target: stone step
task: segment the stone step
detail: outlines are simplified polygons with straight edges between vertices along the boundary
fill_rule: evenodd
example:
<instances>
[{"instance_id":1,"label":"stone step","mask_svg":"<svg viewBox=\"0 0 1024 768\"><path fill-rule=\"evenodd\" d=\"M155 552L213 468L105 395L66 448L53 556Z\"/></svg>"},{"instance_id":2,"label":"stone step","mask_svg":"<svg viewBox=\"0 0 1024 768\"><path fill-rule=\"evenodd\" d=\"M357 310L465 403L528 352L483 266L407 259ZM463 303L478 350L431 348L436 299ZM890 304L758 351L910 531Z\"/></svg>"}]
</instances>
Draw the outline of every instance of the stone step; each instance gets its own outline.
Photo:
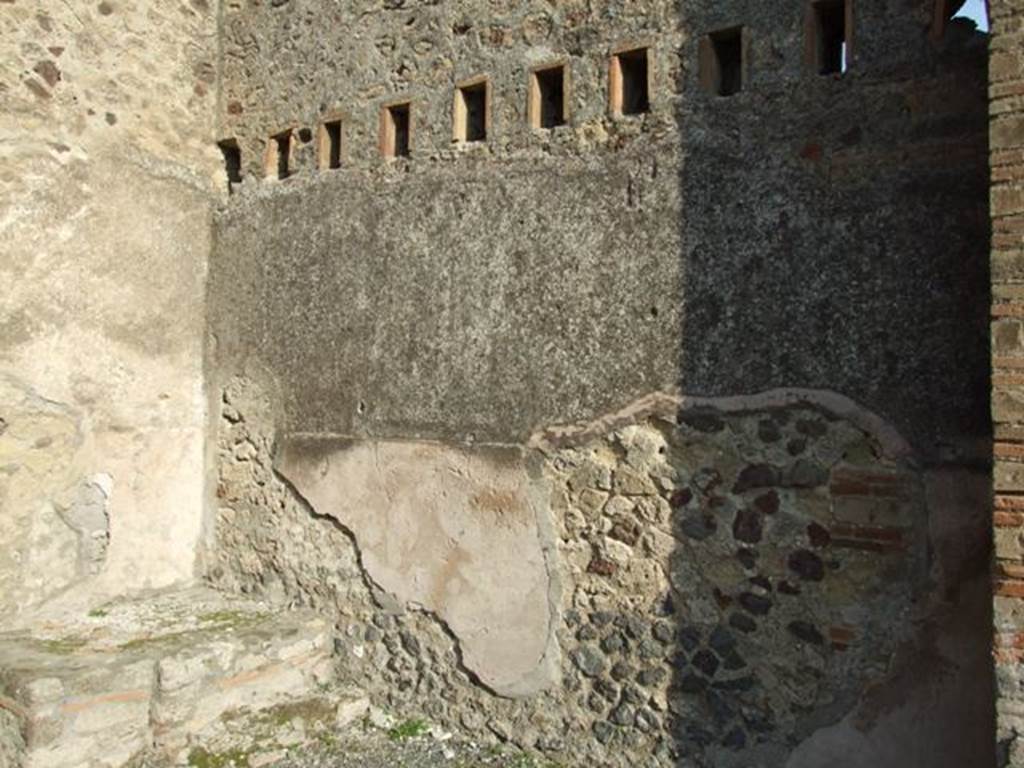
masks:
<instances>
[{"instance_id":1,"label":"stone step","mask_svg":"<svg viewBox=\"0 0 1024 768\"><path fill-rule=\"evenodd\" d=\"M340 690L332 683L332 629L326 621L307 612L282 612L264 604L230 597L200 587L112 603L90 613L26 632L0 634L0 768L120 768L127 765L231 765L230 760L253 767L267 763L288 748L331 735L340 716L349 721L365 709L366 701L358 692Z\"/></svg>"}]
</instances>

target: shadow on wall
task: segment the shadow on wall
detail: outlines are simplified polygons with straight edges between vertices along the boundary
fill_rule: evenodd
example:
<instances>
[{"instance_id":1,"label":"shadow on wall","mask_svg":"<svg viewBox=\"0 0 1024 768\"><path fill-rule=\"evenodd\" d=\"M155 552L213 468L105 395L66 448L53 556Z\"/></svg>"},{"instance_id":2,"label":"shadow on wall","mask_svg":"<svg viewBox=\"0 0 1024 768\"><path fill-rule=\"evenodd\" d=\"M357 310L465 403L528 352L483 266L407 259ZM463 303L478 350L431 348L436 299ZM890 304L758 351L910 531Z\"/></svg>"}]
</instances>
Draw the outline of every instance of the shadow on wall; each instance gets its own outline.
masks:
<instances>
[{"instance_id":1,"label":"shadow on wall","mask_svg":"<svg viewBox=\"0 0 1024 768\"><path fill-rule=\"evenodd\" d=\"M518 160L504 168L412 164L400 182L367 191L344 175L292 181L244 191L220 217L210 282L211 370L223 377L217 583L345 610L345 664L354 679L395 710L483 729L502 740L600 765L954 767L984 763L992 748L992 684L989 663L987 474L972 465L971 448L988 440L986 133L985 45L971 37L929 42L930 2L903 3L907 18L885 18L881 0L858 0L856 18L834 1L808 19L792 0L745 5L704 1L683 3L679 133L685 160L676 189L674 147L659 51L617 50L611 73L613 106L622 113L597 161ZM518 458L483 465L488 446L531 443L535 429L592 423L595 430L543 449L537 476L555 483L552 535L534 528ZM495 643L495 626L556 634L564 659L552 689L514 700L486 694L524 676L511 655L539 655L512 631ZM228 377L265 366L274 388L254 419ZM575 83L601 111L590 118L605 127L603 73ZM571 602L551 583L540 549L570 575ZM828 31L829 54L804 43L809 30ZM564 622L535 612L543 591ZM683 407L665 389L709 398ZM906 437L917 459L894 447L889 431ZM479 493L474 477L504 492ZM801 387L797 397L781 397L779 387ZM661 399L654 415L636 406ZM252 227L255 214L276 226Z\"/></svg>"},{"instance_id":2,"label":"shadow on wall","mask_svg":"<svg viewBox=\"0 0 1024 768\"><path fill-rule=\"evenodd\" d=\"M870 458L835 446L836 415L819 406L801 414L785 408L766 409L752 442L724 465L696 465L685 490L673 495L674 526L683 531L672 565L700 563L710 544L737 574L731 590L715 587L710 611L701 616L673 578L679 636L672 687L673 739L679 764L787 766L791 768L993 765L993 683L990 659L991 595L988 579L989 474L977 449L992 440L989 418L987 121L985 37L971 34L929 43L924 24L932 5L918 2L916 18L888 19L880 3L856 3L856 14L836 0L840 27L828 31L814 6L770 1L742 7L707 1L680 5L684 27L694 31L685 57L700 67L685 74L678 120L686 154L681 178L682 208L680 390L689 395L724 396L797 386L842 393L889 421L916 449L911 464L876 451ZM714 409L681 411L674 450L686 453L696 441L722 441L723 455L735 450L737 424ZM841 47L847 71L825 74L829 33ZM718 561L701 564L699 573L729 570Z\"/></svg>"}]
</instances>

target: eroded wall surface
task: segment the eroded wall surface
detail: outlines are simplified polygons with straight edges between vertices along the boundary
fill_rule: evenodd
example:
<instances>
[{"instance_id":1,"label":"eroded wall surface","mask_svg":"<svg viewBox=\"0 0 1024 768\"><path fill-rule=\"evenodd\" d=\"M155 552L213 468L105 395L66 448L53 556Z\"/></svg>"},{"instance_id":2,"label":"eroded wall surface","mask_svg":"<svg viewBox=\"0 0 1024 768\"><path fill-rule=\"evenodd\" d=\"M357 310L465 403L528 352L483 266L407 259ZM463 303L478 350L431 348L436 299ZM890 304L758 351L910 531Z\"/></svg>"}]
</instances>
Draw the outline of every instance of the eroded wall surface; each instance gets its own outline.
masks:
<instances>
[{"instance_id":1,"label":"eroded wall surface","mask_svg":"<svg viewBox=\"0 0 1024 768\"><path fill-rule=\"evenodd\" d=\"M239 142L245 179L217 221L218 263L211 282L212 330L220 359L257 358L279 377L287 431L522 441L536 426L589 417L679 382L690 393L727 395L789 385L840 390L884 415L930 454L944 454L986 432L986 322L976 303L987 290L985 37L953 24L938 43L931 38L934 4L922 0L895 14L879 1L858 4L848 74L820 77L804 65L804 9L786 1L741 8L719 3L506 4L445 3L414 8L369 4L344 8L308 1L225 8L225 90L220 135ZM747 77L743 92L723 99L700 89L699 48L705 34L738 25L748 30ZM642 117L612 118L608 109L608 51L632 43L651 46L651 111ZM550 131L530 129L526 119L528 70L559 60L570 66L570 123ZM490 78L492 111L489 140L466 145L452 143L453 83L480 74ZM411 159L384 162L377 147L381 107L402 98L412 103ZM340 113L344 132L341 169L315 172L318 121ZM292 176L280 183L263 168L267 138L293 128Z\"/></svg>"},{"instance_id":2,"label":"eroded wall surface","mask_svg":"<svg viewBox=\"0 0 1024 768\"><path fill-rule=\"evenodd\" d=\"M429 717L585 764L957 766L988 762L993 751L985 460L987 384L975 363L986 358L987 259L985 39L959 24L932 36L933 4L858 1L849 72L826 78L804 68L804 11L795 4L664 3L356 5L293 1L266 5L226 4L221 138L237 139L245 178L216 216L206 371L217 440L216 520L204 557L213 583L331 610L343 627L342 672L402 713ZM701 90L698 62L703 35L740 24L747 27L747 76L742 93L724 99ZM624 119L608 113L608 54L623 43L651 46L651 112ZM571 69L570 124L547 132L528 128L525 109L529 67L565 60ZM452 143L453 83L482 74L491 79L492 114L488 141L465 146ZM380 109L398 98L412 101L412 157L385 162L377 143ZM344 138L341 169L316 171L317 122L341 115ZM294 141L289 179L264 178L266 139L289 128Z\"/></svg>"},{"instance_id":3,"label":"eroded wall surface","mask_svg":"<svg viewBox=\"0 0 1024 768\"><path fill-rule=\"evenodd\" d=\"M0 260L0 516L0 615L20 614L66 592L127 591L190 579L192 575L202 510L204 402L201 379L204 280L210 240L210 201L218 160L211 148L209 115L216 102L216 11L206 0L157 3L122 0L79 2L8 0L0 5Z\"/></svg>"}]
</instances>

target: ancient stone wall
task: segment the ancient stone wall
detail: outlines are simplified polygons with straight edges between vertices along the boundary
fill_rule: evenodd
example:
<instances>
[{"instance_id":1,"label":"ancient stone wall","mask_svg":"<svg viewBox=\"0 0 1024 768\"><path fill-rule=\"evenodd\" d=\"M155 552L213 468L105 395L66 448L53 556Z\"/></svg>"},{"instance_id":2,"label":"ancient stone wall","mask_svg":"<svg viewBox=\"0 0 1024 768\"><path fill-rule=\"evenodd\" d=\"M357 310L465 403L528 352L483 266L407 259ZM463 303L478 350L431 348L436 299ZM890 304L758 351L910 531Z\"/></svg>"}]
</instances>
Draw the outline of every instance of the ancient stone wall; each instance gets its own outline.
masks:
<instances>
[{"instance_id":1,"label":"ancient stone wall","mask_svg":"<svg viewBox=\"0 0 1024 768\"><path fill-rule=\"evenodd\" d=\"M205 0L60 2L56 0L8 0L0 5L0 271L4 287L0 303L0 571L0 615L9 627L17 614L65 592L121 591L166 585L192 577L203 499L204 396L201 380L204 278L210 239L210 203L220 159L212 145L211 115L216 103L216 9Z\"/></svg>"},{"instance_id":2,"label":"ancient stone wall","mask_svg":"<svg viewBox=\"0 0 1024 768\"><path fill-rule=\"evenodd\" d=\"M337 7L308 1L225 9L225 90L221 137L237 139L245 178L217 222L218 256L210 287L211 326L220 359L257 358L279 378L289 432L521 440L539 425L593 416L653 391L681 384L686 392L726 395L787 385L842 390L886 416L930 455L986 438L985 316L977 307L987 288L985 39L953 24L938 44L930 38L934 5L925 1L894 17L883 2L858 3L849 71L841 77L817 75L804 62L804 19L799 5L781 1L742 9L726 4L572 4L553 10L544 4ZM700 49L708 34L739 25L747 29L745 88L727 99L701 90ZM650 45L650 113L616 118L608 108L609 57L619 46ZM528 127L529 70L550 62L565 62L572 87L567 125L549 130ZM454 84L477 74L490 77L491 129L484 142L452 143ZM411 100L413 137L410 158L385 161L377 145L381 110L397 99ZM341 113L343 161L339 170L316 171L318 124ZM263 167L269 138L292 127L290 176L282 182Z\"/></svg>"},{"instance_id":3,"label":"ancient stone wall","mask_svg":"<svg viewBox=\"0 0 1024 768\"><path fill-rule=\"evenodd\" d=\"M990 56L991 137L992 293L992 413L995 424L994 519L995 561L995 652L999 723L998 766L1024 766L1024 699L1021 649L1024 629L1020 600L1024 593L1024 552L1021 531L1024 521L1024 476L1021 471L1022 411L1022 371L1024 367L1024 338L1021 334L1024 312L1021 265L1024 206L1021 181L1024 168L1024 65L1021 55L1024 3L1005 0L991 3L992 33Z\"/></svg>"},{"instance_id":4,"label":"ancient stone wall","mask_svg":"<svg viewBox=\"0 0 1024 768\"><path fill-rule=\"evenodd\" d=\"M775 396L693 407L672 398L658 398L588 428L540 432L520 460L530 470L518 490L536 501L531 522L551 565L549 593L535 596L529 570L530 540L515 535L521 508L513 494L492 493L491 509L457 500L435 511L424 494L424 519L405 514L338 479L358 464L362 443L300 450L320 457L304 465L289 449L274 472L273 409L265 392L238 379L226 390L220 441L218 557L210 578L221 587L318 607L336 616L341 636L339 664L343 678L368 690L377 703L410 717L426 716L486 740L510 741L574 764L713 765L901 765L912 759L940 766L962 766L992 750L985 571L984 475L917 468L899 436L843 398L797 400ZM432 482L429 471L382 452L381 476L399 472ZM545 647L537 618L522 612L522 606L549 609L556 648ZM462 448L463 466L485 461L496 447ZM416 574L404 581L388 574L387 552ZM490 538L466 529L475 513L490 526ZM487 619L483 637L466 626L466 616ZM531 677L530 658L554 675ZM421 450L436 457L438 446L423 443Z\"/></svg>"},{"instance_id":5,"label":"ancient stone wall","mask_svg":"<svg viewBox=\"0 0 1024 768\"><path fill-rule=\"evenodd\" d=\"M288 334L288 343L261 344L260 359L279 377L290 431L405 437L410 434L478 439L522 439L535 424L587 416L676 381L676 354L663 348L678 336L679 142L673 105L679 37L671 3L616 6L616 25L595 23L602 12L567 6L554 17L539 4L444 4L389 8L295 3L226 13L224 135L238 137L247 174L217 228L219 262L210 291L217 359L248 357L256 336ZM607 47L630 38L651 42L654 80L650 114L616 121L608 118L605 77ZM297 129L293 176L282 183L264 179L262 160L266 138L292 122L314 135L318 119L343 109L345 162L339 170L315 173L313 142L303 146ZM524 116L529 67L566 59L571 63L569 124L549 130L530 130ZM491 134L486 142L452 145L452 81L479 74L491 77ZM377 148L381 106L404 94L412 100L412 157L384 163ZM284 322L307 287L322 297L305 303L311 315ZM304 332L308 326L327 331L332 351L325 356L321 338ZM295 290L264 290L287 282Z\"/></svg>"},{"instance_id":6,"label":"ancient stone wall","mask_svg":"<svg viewBox=\"0 0 1024 768\"><path fill-rule=\"evenodd\" d=\"M692 74L685 80L680 109L686 155L683 178L682 337L679 378L684 392L724 395L773 387L803 386L839 390L887 417L924 453L955 460L958 453L980 454L989 436L986 326L979 310L988 289L986 203L985 38L968 22L950 22L936 39L933 2L891 3L857 0L853 7L847 70L842 76L808 73L805 57L807 3L767 2L741 6L710 0L680 3L689 28L699 33L741 23L749 28L749 85L729 99L706 99ZM692 40L683 56L692 62L697 54Z\"/></svg>"},{"instance_id":7,"label":"ancient stone wall","mask_svg":"<svg viewBox=\"0 0 1024 768\"><path fill-rule=\"evenodd\" d=\"M235 183L217 215L208 300L207 382L217 443L216 515L204 558L214 584L332 611L340 624L342 672L386 705L586 764L957 766L989 763L993 748L986 506L988 237L985 38L959 22L935 28L935 4L856 1L848 20L847 72L819 75L802 3L662 3L335 3L297 1L224 6L224 90L219 135ZM532 127L533 69L565 66L565 126ZM622 98L641 114L621 116L608 102L640 59L647 64L648 103ZM466 141L464 86L490 98L483 141Z\"/></svg>"}]
</instances>

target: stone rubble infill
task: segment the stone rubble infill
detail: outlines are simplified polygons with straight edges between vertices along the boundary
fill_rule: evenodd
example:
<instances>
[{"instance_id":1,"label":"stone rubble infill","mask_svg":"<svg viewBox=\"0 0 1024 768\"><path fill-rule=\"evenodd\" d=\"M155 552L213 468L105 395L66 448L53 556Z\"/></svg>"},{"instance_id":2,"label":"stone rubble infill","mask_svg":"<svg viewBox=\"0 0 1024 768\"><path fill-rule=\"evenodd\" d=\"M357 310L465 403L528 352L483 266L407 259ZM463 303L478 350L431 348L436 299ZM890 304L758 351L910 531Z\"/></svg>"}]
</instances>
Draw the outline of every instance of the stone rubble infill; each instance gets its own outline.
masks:
<instances>
[{"instance_id":1,"label":"stone rubble infill","mask_svg":"<svg viewBox=\"0 0 1024 768\"><path fill-rule=\"evenodd\" d=\"M484 746L466 738L432 730L422 735L408 735L416 721L399 724L388 729L370 728L351 728L335 743L321 742L314 747L300 752L293 751L282 760L266 768L562 768L561 764L511 748Z\"/></svg>"},{"instance_id":2,"label":"stone rubble infill","mask_svg":"<svg viewBox=\"0 0 1024 768\"><path fill-rule=\"evenodd\" d=\"M336 690L331 683L331 631L328 623L306 612L278 612L265 604L241 600L198 587L106 605L87 614L25 632L0 634L0 768L119 768L126 765L173 766L267 765L294 749L365 716L369 704L356 692Z\"/></svg>"}]
</instances>

